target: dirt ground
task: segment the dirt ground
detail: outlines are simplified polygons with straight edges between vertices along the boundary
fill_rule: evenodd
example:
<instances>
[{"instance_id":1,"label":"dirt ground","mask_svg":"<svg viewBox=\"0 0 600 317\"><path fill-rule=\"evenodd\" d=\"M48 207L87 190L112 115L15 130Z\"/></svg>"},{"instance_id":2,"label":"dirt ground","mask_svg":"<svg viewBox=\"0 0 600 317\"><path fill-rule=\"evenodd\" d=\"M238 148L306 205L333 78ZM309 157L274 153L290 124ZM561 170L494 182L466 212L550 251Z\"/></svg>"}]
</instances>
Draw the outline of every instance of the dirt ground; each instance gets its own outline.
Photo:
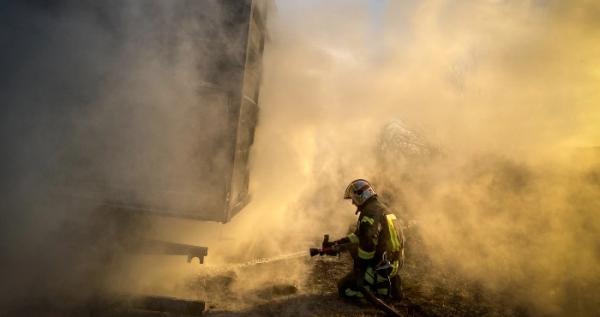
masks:
<instances>
[{"instance_id":1,"label":"dirt ground","mask_svg":"<svg viewBox=\"0 0 600 317\"><path fill-rule=\"evenodd\" d=\"M183 281L183 285L192 300L205 301L203 316L214 317L286 316L354 316L358 317L381 316L385 315L369 304L355 304L340 299L337 294L337 281L351 270L351 258L347 253L337 257L301 256L296 258L239 267L231 269L206 266L206 272ZM418 239L418 235L414 235L407 243L405 264L401 272L405 300L391 303L402 315L419 317L430 316L504 316L508 317L525 316L545 316L517 298L518 289L514 288L494 292L475 281L468 281L449 271L437 269ZM66 306L50 299L46 302L24 305L17 309L0 314L4 316L146 316L184 316L178 314L122 309L113 302L97 301L91 304ZM583 313L591 311L587 306L566 316L590 316Z\"/></svg>"}]
</instances>

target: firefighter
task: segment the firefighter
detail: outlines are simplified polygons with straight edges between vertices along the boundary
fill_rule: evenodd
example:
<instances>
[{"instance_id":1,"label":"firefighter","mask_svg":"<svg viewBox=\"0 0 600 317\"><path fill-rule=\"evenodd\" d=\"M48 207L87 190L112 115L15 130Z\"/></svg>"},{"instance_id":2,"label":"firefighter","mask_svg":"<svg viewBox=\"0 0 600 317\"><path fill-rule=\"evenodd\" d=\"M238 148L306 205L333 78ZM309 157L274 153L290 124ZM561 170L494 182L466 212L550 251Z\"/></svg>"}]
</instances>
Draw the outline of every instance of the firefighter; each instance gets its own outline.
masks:
<instances>
[{"instance_id":1,"label":"firefighter","mask_svg":"<svg viewBox=\"0 0 600 317\"><path fill-rule=\"evenodd\" d=\"M380 201L372 186L365 179L358 179L351 182L345 190L344 199L350 199L357 208L356 214L360 213L355 231L344 238L331 242L331 246L351 244L356 252L351 252L354 262L353 270L338 282L339 295L344 298L355 299L364 298L361 288L368 288L376 297L401 299L402 295L401 282L398 272L402 266L404 256L403 252L404 238L401 227L397 223L395 215Z\"/></svg>"}]
</instances>

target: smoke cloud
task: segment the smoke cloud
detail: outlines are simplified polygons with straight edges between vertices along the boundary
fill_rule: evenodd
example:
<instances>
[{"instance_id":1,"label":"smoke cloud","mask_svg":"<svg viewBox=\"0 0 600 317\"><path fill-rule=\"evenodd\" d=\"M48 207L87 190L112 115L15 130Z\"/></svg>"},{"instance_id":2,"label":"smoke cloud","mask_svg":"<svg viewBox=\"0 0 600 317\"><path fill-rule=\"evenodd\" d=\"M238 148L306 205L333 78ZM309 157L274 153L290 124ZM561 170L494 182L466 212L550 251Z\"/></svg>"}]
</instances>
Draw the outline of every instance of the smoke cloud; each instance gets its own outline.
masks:
<instances>
[{"instance_id":1,"label":"smoke cloud","mask_svg":"<svg viewBox=\"0 0 600 317\"><path fill-rule=\"evenodd\" d=\"M593 315L599 304L592 294L599 288L598 217L599 213L598 158L599 115L597 86L599 61L597 5L583 1L564 3L549 1L486 1L467 3L447 1L385 2L377 7L362 1L278 2L278 12L269 28L273 38L266 50L261 119L253 152L252 204L228 226L239 237L240 245L232 254L272 255L316 244L324 232L340 237L354 220L353 208L341 199L344 187L355 178L371 179L380 195L408 222L417 224L408 239L423 239L423 250L433 261L435 268L477 283L492 294L509 294L511 304L525 306L532 315ZM416 155L382 146L392 134L385 131L391 122L415 135L414 139L424 150ZM231 240L218 249L231 250Z\"/></svg>"},{"instance_id":2,"label":"smoke cloud","mask_svg":"<svg viewBox=\"0 0 600 317\"><path fill-rule=\"evenodd\" d=\"M354 208L340 198L346 185L355 178L369 178L383 199L413 228L407 238L424 241L417 251L428 255L435 268L479 284L491 294L510 294L516 305L526 305L532 315L593 315L600 305L594 295L600 286L599 126L600 43L599 5L588 1L481 1L477 2L433 1L308 1L279 1L269 21L270 41L265 48L260 120L251 154L251 203L228 224L202 223L156 218L147 224L153 237L210 247L206 267L191 266L179 259L141 257L115 269L120 273L100 280L99 284L179 295L186 292L173 280L208 271L208 267L303 250L318 243L323 233L341 237L354 221ZM115 154L125 166L106 165L91 171L108 182L121 179L124 171L143 176L148 167L126 165L148 150L182 154L189 150L178 146L198 134L184 133L171 104L190 105L198 101L194 86L199 60L211 58L194 37L211 23L169 25L180 12L170 4L151 6L119 3L106 9L71 9L14 4L2 13L0 38L7 48L0 61L2 94L2 140L8 150L2 161L3 175L2 246L8 269L4 270L9 287L29 295L39 282L80 255L81 251L45 247L48 237L67 235L64 220L96 223L87 214L73 219L67 209L86 210L94 208L51 197L55 183L74 170L65 160L81 150L102 161ZM136 146L102 151L87 146L110 129L117 135L130 126L146 133L143 138L116 143ZM300 266L240 281L239 289L262 283L269 278L305 279L306 267ZM165 169L163 177L190 174L184 155L164 155L173 170ZM182 33L173 44L160 37L164 28ZM166 118L173 124L167 131L153 129L153 122ZM398 134L418 150L413 151L394 141ZM143 189L147 179L139 176L132 187ZM200 148L212 154L220 149L207 143ZM212 121L207 106L199 120ZM136 112L141 102L151 111Z\"/></svg>"}]
</instances>

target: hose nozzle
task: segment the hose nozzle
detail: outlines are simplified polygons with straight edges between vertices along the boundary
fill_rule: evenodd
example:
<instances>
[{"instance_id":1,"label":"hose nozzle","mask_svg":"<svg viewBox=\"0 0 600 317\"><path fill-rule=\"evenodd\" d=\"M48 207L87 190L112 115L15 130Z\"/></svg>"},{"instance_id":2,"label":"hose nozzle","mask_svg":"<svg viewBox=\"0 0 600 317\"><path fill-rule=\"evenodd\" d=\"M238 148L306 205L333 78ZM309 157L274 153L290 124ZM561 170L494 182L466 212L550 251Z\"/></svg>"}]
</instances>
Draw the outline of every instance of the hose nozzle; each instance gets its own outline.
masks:
<instances>
[{"instance_id":1,"label":"hose nozzle","mask_svg":"<svg viewBox=\"0 0 600 317\"><path fill-rule=\"evenodd\" d=\"M318 248L310 248L309 251L311 257L313 257L320 254L321 252L322 251Z\"/></svg>"}]
</instances>

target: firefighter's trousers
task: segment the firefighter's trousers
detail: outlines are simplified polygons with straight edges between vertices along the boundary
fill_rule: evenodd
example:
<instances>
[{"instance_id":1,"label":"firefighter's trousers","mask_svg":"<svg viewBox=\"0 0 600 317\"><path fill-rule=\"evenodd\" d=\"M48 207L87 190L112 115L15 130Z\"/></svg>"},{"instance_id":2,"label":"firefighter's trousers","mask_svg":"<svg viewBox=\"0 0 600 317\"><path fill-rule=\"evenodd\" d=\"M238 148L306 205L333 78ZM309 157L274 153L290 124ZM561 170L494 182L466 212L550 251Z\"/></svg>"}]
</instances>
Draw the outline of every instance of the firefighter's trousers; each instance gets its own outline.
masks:
<instances>
[{"instance_id":1,"label":"firefighter's trousers","mask_svg":"<svg viewBox=\"0 0 600 317\"><path fill-rule=\"evenodd\" d=\"M375 273L373 275L372 279L366 277L364 285L370 288L370 290L378 297L383 298L402 299L402 288L400 276L396 273L388 278ZM360 290L358 288L357 282L359 279L357 275L362 274L355 271L352 271L344 277L338 282L338 290L340 297L351 299L359 299L364 297Z\"/></svg>"}]
</instances>

